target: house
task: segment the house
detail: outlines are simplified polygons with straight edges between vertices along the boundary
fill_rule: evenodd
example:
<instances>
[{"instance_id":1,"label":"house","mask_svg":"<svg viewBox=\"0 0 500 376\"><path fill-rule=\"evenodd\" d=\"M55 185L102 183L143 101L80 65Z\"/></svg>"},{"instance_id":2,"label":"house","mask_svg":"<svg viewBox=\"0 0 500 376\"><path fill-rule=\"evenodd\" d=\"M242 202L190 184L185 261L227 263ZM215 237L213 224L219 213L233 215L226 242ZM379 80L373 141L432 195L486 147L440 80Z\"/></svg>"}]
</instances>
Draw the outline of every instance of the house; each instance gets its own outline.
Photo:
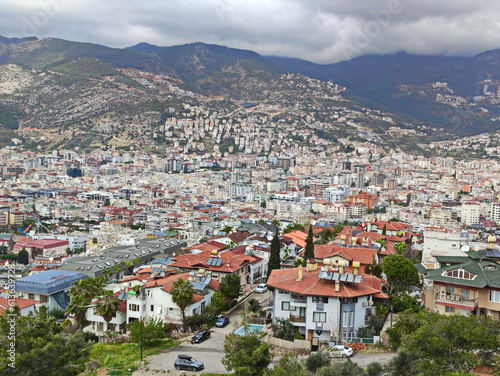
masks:
<instances>
[{"instance_id":1,"label":"house","mask_svg":"<svg viewBox=\"0 0 500 376\"><path fill-rule=\"evenodd\" d=\"M500 248L489 248L485 250L464 252L466 256L435 256L440 266L434 269L428 269L422 264L417 264L416 268L423 277L423 292L422 297L425 307L434 312L445 314L457 314L467 315L471 314L484 315L500 319Z\"/></svg>"},{"instance_id":2,"label":"house","mask_svg":"<svg viewBox=\"0 0 500 376\"><path fill-rule=\"evenodd\" d=\"M206 251L194 254L181 255L174 257L170 267L184 272L197 271L201 269L205 270L211 273L211 278L220 280L227 275L234 274L240 278L241 284L244 288L248 284L260 283L260 276L267 274L267 259L262 258L238 251L234 252L230 250L220 251L221 252L213 251L210 252ZM256 275L259 279L255 281Z\"/></svg>"},{"instance_id":3,"label":"house","mask_svg":"<svg viewBox=\"0 0 500 376\"><path fill-rule=\"evenodd\" d=\"M21 298L16 298L11 300L4 297L0 297L0 315L4 315L13 305L19 308L21 316L26 316L30 313L34 313L36 309L40 302L36 300L27 299Z\"/></svg>"},{"instance_id":4,"label":"house","mask_svg":"<svg viewBox=\"0 0 500 376\"><path fill-rule=\"evenodd\" d=\"M353 262L348 266L335 263L328 259L322 261L324 266L320 269L314 264L309 264L305 269L301 266L291 269L281 269L273 270L266 284L273 288L273 312L274 318L289 319L300 333L307 339L317 338L321 342L332 342L341 343L355 337L357 329L365 326L369 317L375 310L374 303L379 300L389 298L386 294L382 292L382 281L375 276L359 273L359 262Z\"/></svg>"},{"instance_id":5,"label":"house","mask_svg":"<svg viewBox=\"0 0 500 376\"><path fill-rule=\"evenodd\" d=\"M84 330L98 335L108 331L113 331L123 333L125 332L125 325L127 321L127 299L128 295L125 290L121 290L113 294L119 299L119 304L118 309L114 317L113 317L108 324L103 317L95 312L99 299L94 299L88 307L87 306L86 318L90 325Z\"/></svg>"},{"instance_id":6,"label":"house","mask_svg":"<svg viewBox=\"0 0 500 376\"><path fill-rule=\"evenodd\" d=\"M41 305L45 305L49 310L53 308L65 309L70 301L69 290L76 281L87 278L86 274L62 270L49 270L24 277L15 281L15 290L22 298L39 301Z\"/></svg>"}]
</instances>

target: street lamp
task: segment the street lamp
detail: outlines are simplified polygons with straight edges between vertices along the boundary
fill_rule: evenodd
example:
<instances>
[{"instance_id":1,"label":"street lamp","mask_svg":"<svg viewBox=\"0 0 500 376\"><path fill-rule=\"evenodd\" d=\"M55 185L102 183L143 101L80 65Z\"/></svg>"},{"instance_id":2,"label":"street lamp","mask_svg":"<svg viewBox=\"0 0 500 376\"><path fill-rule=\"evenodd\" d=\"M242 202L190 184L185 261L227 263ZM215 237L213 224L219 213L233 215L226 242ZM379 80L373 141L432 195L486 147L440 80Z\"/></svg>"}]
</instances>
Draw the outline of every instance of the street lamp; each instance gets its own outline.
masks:
<instances>
[{"instance_id":1,"label":"street lamp","mask_svg":"<svg viewBox=\"0 0 500 376\"><path fill-rule=\"evenodd\" d=\"M143 320L141 317L140 322L140 358L142 364L143 356Z\"/></svg>"}]
</instances>

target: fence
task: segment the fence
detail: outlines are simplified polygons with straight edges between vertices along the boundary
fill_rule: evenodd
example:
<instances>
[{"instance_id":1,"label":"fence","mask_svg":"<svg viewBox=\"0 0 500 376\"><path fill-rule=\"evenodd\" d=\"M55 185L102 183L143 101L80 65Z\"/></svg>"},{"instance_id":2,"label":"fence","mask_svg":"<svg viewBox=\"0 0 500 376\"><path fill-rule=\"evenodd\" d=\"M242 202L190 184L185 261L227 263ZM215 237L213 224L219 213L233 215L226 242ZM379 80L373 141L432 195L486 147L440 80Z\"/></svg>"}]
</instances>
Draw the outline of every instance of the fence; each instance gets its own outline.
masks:
<instances>
[{"instance_id":1,"label":"fence","mask_svg":"<svg viewBox=\"0 0 500 376\"><path fill-rule=\"evenodd\" d=\"M266 336L264 341L271 345L282 348L289 349L307 350L308 352L311 348L311 342L308 340L302 340L296 339L293 341L289 341L274 337Z\"/></svg>"}]
</instances>

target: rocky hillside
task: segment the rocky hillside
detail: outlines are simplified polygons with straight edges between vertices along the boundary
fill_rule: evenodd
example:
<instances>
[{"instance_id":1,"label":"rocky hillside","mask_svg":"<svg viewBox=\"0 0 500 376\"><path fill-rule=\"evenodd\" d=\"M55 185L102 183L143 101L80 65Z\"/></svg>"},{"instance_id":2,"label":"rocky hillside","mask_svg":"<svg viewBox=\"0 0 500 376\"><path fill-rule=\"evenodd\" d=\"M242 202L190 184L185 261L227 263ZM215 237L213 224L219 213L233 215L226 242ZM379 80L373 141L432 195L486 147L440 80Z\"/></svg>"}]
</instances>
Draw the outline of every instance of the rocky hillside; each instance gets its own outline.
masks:
<instances>
[{"instance_id":1,"label":"rocky hillside","mask_svg":"<svg viewBox=\"0 0 500 376\"><path fill-rule=\"evenodd\" d=\"M442 58L383 57L359 58L345 64L325 66L289 59L265 58L253 52L200 43L170 47L159 47L143 43L126 49L117 49L86 43L78 43L55 39L18 39L0 38L0 141L3 145L16 144L29 149L52 150L58 148L144 148L164 154L173 147L183 151L234 153L238 152L267 153L289 147L318 147L336 150L347 147L354 142L367 142L378 146L404 149L424 153L431 141L496 129L496 96L499 88L493 73L486 72L488 78L457 82L455 71L447 78L434 72L451 63L464 65L465 58ZM498 61L495 51L474 58L493 68ZM470 85L481 89L481 93L466 92ZM467 65L467 77L476 71ZM416 71L425 73L409 75Z\"/></svg>"}]
</instances>

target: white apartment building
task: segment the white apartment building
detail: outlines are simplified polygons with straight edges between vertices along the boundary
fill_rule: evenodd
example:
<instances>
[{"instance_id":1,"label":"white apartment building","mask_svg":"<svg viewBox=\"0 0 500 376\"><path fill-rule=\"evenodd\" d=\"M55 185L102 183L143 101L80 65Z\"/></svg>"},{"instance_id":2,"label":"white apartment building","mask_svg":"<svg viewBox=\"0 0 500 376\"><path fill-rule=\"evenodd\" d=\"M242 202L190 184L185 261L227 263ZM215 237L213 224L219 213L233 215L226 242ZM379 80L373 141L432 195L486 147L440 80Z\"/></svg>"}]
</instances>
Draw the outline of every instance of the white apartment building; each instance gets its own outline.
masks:
<instances>
[{"instance_id":1,"label":"white apartment building","mask_svg":"<svg viewBox=\"0 0 500 376\"><path fill-rule=\"evenodd\" d=\"M477 224L480 220L480 214L483 214L482 206L480 203L472 201L462 202L461 211L461 222L466 225Z\"/></svg>"},{"instance_id":2,"label":"white apartment building","mask_svg":"<svg viewBox=\"0 0 500 376\"><path fill-rule=\"evenodd\" d=\"M349 186L347 185L334 185L336 186L332 186L325 189L324 192L323 196L326 201L331 202L343 201L346 200L346 199L349 194Z\"/></svg>"}]
</instances>

